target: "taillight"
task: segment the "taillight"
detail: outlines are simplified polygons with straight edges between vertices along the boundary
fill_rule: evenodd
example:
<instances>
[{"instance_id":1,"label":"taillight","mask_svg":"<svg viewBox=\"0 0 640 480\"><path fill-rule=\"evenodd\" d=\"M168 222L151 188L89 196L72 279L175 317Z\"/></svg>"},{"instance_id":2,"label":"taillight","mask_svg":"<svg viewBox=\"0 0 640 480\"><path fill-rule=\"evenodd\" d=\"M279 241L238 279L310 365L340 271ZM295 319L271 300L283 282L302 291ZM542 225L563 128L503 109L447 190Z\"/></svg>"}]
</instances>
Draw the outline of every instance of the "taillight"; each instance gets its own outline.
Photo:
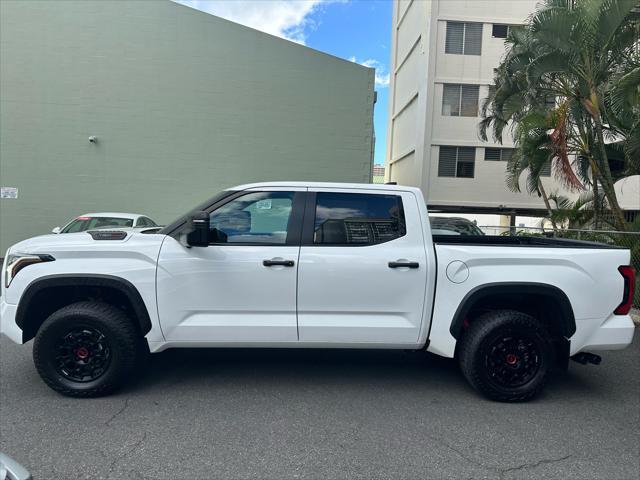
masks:
<instances>
[{"instance_id":1,"label":"taillight","mask_svg":"<svg viewBox=\"0 0 640 480\"><path fill-rule=\"evenodd\" d=\"M632 305L635 287L635 269L631 266L620 266L618 269L624 279L624 284L623 299L620 305L615 309L614 314L619 315L626 315L630 312Z\"/></svg>"}]
</instances>

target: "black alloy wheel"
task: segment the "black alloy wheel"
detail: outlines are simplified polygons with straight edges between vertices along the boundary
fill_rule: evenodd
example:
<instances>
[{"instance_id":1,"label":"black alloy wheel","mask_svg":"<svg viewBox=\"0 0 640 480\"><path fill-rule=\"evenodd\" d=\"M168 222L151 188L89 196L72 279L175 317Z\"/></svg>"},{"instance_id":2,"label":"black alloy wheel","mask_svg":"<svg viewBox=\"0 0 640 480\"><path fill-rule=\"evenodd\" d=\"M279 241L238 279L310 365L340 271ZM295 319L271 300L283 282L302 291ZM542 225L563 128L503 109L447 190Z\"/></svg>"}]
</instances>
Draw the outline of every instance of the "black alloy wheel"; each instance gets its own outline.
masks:
<instances>
[{"instance_id":1,"label":"black alloy wheel","mask_svg":"<svg viewBox=\"0 0 640 480\"><path fill-rule=\"evenodd\" d=\"M108 340L100 330L90 327L77 327L62 336L56 344L56 357L58 372L64 377L77 382L86 382L95 380L104 374L108 367L111 360L111 352Z\"/></svg>"},{"instance_id":2,"label":"black alloy wheel","mask_svg":"<svg viewBox=\"0 0 640 480\"><path fill-rule=\"evenodd\" d=\"M489 343L486 359L486 367L489 377L499 385L510 388L521 387L533 379L539 370L541 362L540 352L535 340L525 335L520 334L507 336L498 335L496 339Z\"/></svg>"}]
</instances>

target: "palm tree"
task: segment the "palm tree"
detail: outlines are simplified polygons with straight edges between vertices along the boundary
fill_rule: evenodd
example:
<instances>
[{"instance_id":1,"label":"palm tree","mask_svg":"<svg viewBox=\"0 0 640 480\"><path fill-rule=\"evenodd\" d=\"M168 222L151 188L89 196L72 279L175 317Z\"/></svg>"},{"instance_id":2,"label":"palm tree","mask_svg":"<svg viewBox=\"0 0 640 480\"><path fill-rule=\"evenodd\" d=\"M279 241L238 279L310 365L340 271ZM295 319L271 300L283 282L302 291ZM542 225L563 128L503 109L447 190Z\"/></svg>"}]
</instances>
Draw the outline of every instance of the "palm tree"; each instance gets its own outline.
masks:
<instances>
[{"instance_id":1,"label":"palm tree","mask_svg":"<svg viewBox=\"0 0 640 480\"><path fill-rule=\"evenodd\" d=\"M608 112L609 123L616 140L621 138L625 140L614 145L621 147L627 161L625 174L630 176L640 174L640 61L636 58L630 58L625 69L621 70L612 80L611 84L606 92L607 98L606 104L610 105Z\"/></svg>"},{"instance_id":2,"label":"palm tree","mask_svg":"<svg viewBox=\"0 0 640 480\"><path fill-rule=\"evenodd\" d=\"M542 111L532 110L518 121L514 130L514 140L519 147L514 152L507 164L506 184L511 191L520 192L520 181L522 174L526 171L526 188L529 194L536 194L542 197L554 230L557 226L548 195L541 180L542 172L551 162L555 154L555 147L548 132L553 120L551 116ZM579 183L574 175L567 177L568 183L574 182Z\"/></svg>"},{"instance_id":3,"label":"palm tree","mask_svg":"<svg viewBox=\"0 0 640 480\"><path fill-rule=\"evenodd\" d=\"M605 136L626 135L637 132L638 111L621 104L611 111L621 112L617 129L609 118L609 100L620 99L618 79L625 71L635 79L634 70L629 71L629 58L637 59L638 53L634 46L637 38L636 14L633 10L637 0L548 0L532 15L526 27L513 29L507 40L508 50L495 75L495 89L483 106L480 127L480 137L487 140L487 130L491 127L494 138L500 142L505 128L531 116L548 112L546 148L554 165L554 173L568 187L579 190L585 183L597 191L601 188L619 229L626 230L626 224L613 187L614 181L605 144ZM518 150L523 153L521 146L522 136L517 134L514 139ZM553 106L546 103L547 98L557 99ZM630 103L638 107L637 97ZM632 149L634 142L630 141L628 147Z\"/></svg>"},{"instance_id":4,"label":"palm tree","mask_svg":"<svg viewBox=\"0 0 640 480\"><path fill-rule=\"evenodd\" d=\"M549 200L554 206L550 215L543 220L547 220L556 225L561 225L569 229L582 229L593 226L595 219L595 208L596 202L606 205L606 199L602 198L596 199L593 192L586 191L579 195L577 199L572 200L556 193L549 194ZM605 227L610 228L609 224Z\"/></svg>"}]
</instances>

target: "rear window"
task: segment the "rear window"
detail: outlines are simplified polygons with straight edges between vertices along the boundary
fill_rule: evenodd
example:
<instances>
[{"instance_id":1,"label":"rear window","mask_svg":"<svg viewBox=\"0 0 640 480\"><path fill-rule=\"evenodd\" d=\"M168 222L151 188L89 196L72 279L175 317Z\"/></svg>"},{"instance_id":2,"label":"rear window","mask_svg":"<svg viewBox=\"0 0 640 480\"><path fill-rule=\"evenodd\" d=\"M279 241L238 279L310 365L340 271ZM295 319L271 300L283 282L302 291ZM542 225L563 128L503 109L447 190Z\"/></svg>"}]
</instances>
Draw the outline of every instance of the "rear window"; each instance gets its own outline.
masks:
<instances>
[{"instance_id":1,"label":"rear window","mask_svg":"<svg viewBox=\"0 0 640 480\"><path fill-rule=\"evenodd\" d=\"M79 217L74 220L63 229L61 233L73 233L102 228L117 227L133 227L133 219L120 218L116 217L86 217Z\"/></svg>"},{"instance_id":2,"label":"rear window","mask_svg":"<svg viewBox=\"0 0 640 480\"><path fill-rule=\"evenodd\" d=\"M316 207L314 231L314 244L321 245L371 245L389 242L406 234L406 229L401 197L396 195L387 195L319 192L316 197Z\"/></svg>"}]
</instances>

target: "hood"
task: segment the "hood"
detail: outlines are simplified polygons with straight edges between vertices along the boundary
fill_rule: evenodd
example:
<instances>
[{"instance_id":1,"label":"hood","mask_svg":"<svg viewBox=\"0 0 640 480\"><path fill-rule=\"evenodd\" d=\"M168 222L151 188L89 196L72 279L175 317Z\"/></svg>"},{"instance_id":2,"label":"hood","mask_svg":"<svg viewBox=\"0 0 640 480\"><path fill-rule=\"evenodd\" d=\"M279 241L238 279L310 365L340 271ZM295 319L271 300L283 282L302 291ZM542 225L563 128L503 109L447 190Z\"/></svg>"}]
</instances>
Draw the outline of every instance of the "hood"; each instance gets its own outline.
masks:
<instances>
[{"instance_id":1,"label":"hood","mask_svg":"<svg viewBox=\"0 0 640 480\"><path fill-rule=\"evenodd\" d=\"M87 232L83 232L64 234L48 234L30 238L17 243L12 246L7 250L7 254L12 253L49 253L59 251L69 252L75 250L84 250L96 248L100 249L105 247L109 249L121 247L131 241L138 247L142 244L154 245L162 242L164 235L156 234L145 234L129 229L116 229L127 234L123 239L111 240L96 240Z\"/></svg>"}]
</instances>

